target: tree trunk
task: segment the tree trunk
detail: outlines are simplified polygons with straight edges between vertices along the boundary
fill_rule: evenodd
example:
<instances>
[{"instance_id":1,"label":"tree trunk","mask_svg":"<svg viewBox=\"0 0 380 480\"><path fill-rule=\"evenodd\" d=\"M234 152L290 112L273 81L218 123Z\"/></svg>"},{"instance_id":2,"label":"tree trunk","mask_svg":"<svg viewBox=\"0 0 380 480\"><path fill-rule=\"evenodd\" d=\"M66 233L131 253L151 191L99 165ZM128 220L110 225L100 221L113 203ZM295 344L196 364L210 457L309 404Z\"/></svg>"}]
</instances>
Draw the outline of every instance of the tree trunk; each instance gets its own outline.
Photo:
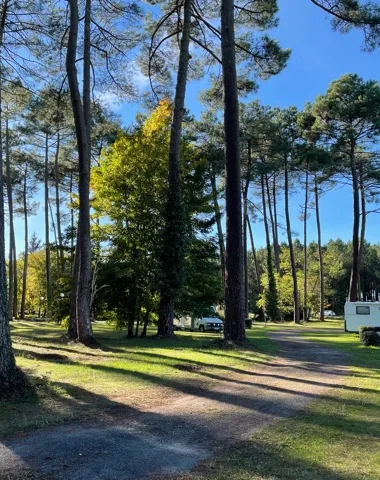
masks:
<instances>
[{"instance_id":1,"label":"tree trunk","mask_svg":"<svg viewBox=\"0 0 380 480\"><path fill-rule=\"evenodd\" d=\"M127 337L128 338L133 338L134 336L134 324L136 319L138 321L137 309L138 297L137 292L135 288L132 288L131 292L131 296L130 299L131 299L128 311ZM136 248L135 246L134 251Z\"/></svg>"},{"instance_id":2,"label":"tree trunk","mask_svg":"<svg viewBox=\"0 0 380 480\"><path fill-rule=\"evenodd\" d=\"M55 244L54 242L55 247L56 259L58 274L60 271L60 258L59 254L58 241L56 228L54 218L54 216L50 200L49 201L49 207L51 222L53 230L54 238Z\"/></svg>"},{"instance_id":3,"label":"tree trunk","mask_svg":"<svg viewBox=\"0 0 380 480\"><path fill-rule=\"evenodd\" d=\"M48 136L46 133L45 140L45 153L44 176L44 195L45 217L45 251L46 273L46 288L47 310L50 315L51 311L52 293L51 266L50 243L49 232L49 183L48 185L49 177L49 153L48 140Z\"/></svg>"},{"instance_id":4,"label":"tree trunk","mask_svg":"<svg viewBox=\"0 0 380 480\"><path fill-rule=\"evenodd\" d=\"M15 278L16 265L14 261L15 255L15 236L14 232L13 197L11 173L9 143L9 126L8 117L5 120L5 153L6 175L6 181L8 202L9 218L9 250L8 269L9 291L8 303L9 319L11 321L14 315L13 307L14 305Z\"/></svg>"},{"instance_id":5,"label":"tree trunk","mask_svg":"<svg viewBox=\"0 0 380 480\"><path fill-rule=\"evenodd\" d=\"M77 341L78 339L78 326L76 310L76 299L77 285L77 281L79 274L79 261L80 263L79 257L80 253L77 247L74 255L74 259L72 271L72 293L70 301L70 311L68 331L68 336L70 340Z\"/></svg>"},{"instance_id":6,"label":"tree trunk","mask_svg":"<svg viewBox=\"0 0 380 480\"><path fill-rule=\"evenodd\" d=\"M57 234L58 245L59 257L60 261L58 265L58 272L60 269L64 272L64 257L62 237L61 221L60 204L59 179L59 164L60 142L60 134L58 131L57 136L56 150L55 157L55 185L56 207L56 212Z\"/></svg>"},{"instance_id":7,"label":"tree trunk","mask_svg":"<svg viewBox=\"0 0 380 480\"><path fill-rule=\"evenodd\" d=\"M221 0L221 38L222 60L224 95L224 121L226 156L226 266L224 339L235 341L242 341L246 338L245 333L244 303L243 264L242 220L240 158L239 133L239 109L236 68L234 22L234 5L233 0Z\"/></svg>"},{"instance_id":8,"label":"tree trunk","mask_svg":"<svg viewBox=\"0 0 380 480\"><path fill-rule=\"evenodd\" d=\"M138 315L137 316L136 322L135 335L136 339L138 337L140 324L141 318L141 308L140 311Z\"/></svg>"},{"instance_id":9,"label":"tree trunk","mask_svg":"<svg viewBox=\"0 0 380 480\"><path fill-rule=\"evenodd\" d=\"M72 296L76 296L76 313L78 333L78 341L87 344L96 343L92 331L90 306L91 294L91 251L90 228L90 205L89 201L90 187L91 145L91 136L90 85L91 79L90 74L91 60L90 56L91 50L91 0L86 0L85 8L84 29L83 74L83 104L78 85L78 78L76 66L76 56L78 41L79 13L77 0L70 0L70 27L68 39L66 62L66 67L73 113L77 140L79 171L79 219L77 240L78 276L72 285L76 284L76 292L72 291Z\"/></svg>"},{"instance_id":10,"label":"tree trunk","mask_svg":"<svg viewBox=\"0 0 380 480\"><path fill-rule=\"evenodd\" d=\"M259 265L257 257L255 245L254 240L253 233L250 220L248 215L247 220L247 222L250 238L252 252L253 260L253 265L254 267L257 284L258 290L258 294L261 294L262 292L261 277ZM259 313L260 318L263 322L264 318L264 313L263 309L259 309Z\"/></svg>"},{"instance_id":11,"label":"tree trunk","mask_svg":"<svg viewBox=\"0 0 380 480\"><path fill-rule=\"evenodd\" d=\"M223 283L224 285L225 277L225 249L221 218L222 217L218 201L218 193L216 183L216 177L214 169L214 164L213 161L210 165L209 174L210 172L210 181L212 189L214 208L217 229L219 248L219 252L220 258Z\"/></svg>"},{"instance_id":12,"label":"tree trunk","mask_svg":"<svg viewBox=\"0 0 380 480\"><path fill-rule=\"evenodd\" d=\"M276 185L276 175L274 172L273 177L272 191L273 203L273 208L274 222L273 226L275 234L276 241L274 246L275 260L275 264L277 273L280 273L280 256L279 237L278 232L277 209L277 200L276 196L277 192Z\"/></svg>"},{"instance_id":13,"label":"tree trunk","mask_svg":"<svg viewBox=\"0 0 380 480\"><path fill-rule=\"evenodd\" d=\"M24 254L23 277L22 295L21 302L21 319L25 319L26 301L27 282L28 268L29 245L28 230L28 212L27 189L27 184L28 166L26 163L24 175L23 196L24 223Z\"/></svg>"},{"instance_id":14,"label":"tree trunk","mask_svg":"<svg viewBox=\"0 0 380 480\"><path fill-rule=\"evenodd\" d=\"M324 313L325 298L324 287L324 273L323 252L322 248L321 225L320 221L319 200L319 196L317 176L315 176L315 188L314 186L315 200L316 218L318 241L319 268L320 282L320 321L322 322L325 320Z\"/></svg>"},{"instance_id":15,"label":"tree trunk","mask_svg":"<svg viewBox=\"0 0 380 480\"><path fill-rule=\"evenodd\" d=\"M14 233L13 232L14 244L13 252L13 256L14 272L13 270L14 278L14 292L12 302L13 300L13 316L16 320L18 317L18 280L17 261L16 246Z\"/></svg>"},{"instance_id":16,"label":"tree trunk","mask_svg":"<svg viewBox=\"0 0 380 480\"><path fill-rule=\"evenodd\" d=\"M17 372L14 355L11 342L7 296L6 269L5 246L5 234L4 227L5 223L4 206L4 185L2 171L3 173L2 124L2 114L0 109L0 203L0 397L10 394L14 388L17 377ZM3 6L0 22L0 50L3 42L5 23L8 7L8 1L5 0ZM2 104L2 72L0 69L0 108Z\"/></svg>"},{"instance_id":17,"label":"tree trunk","mask_svg":"<svg viewBox=\"0 0 380 480\"><path fill-rule=\"evenodd\" d=\"M148 308L146 311L144 322L143 329L141 333L140 338L145 338L147 333L147 329L149 321L150 310Z\"/></svg>"},{"instance_id":18,"label":"tree trunk","mask_svg":"<svg viewBox=\"0 0 380 480\"><path fill-rule=\"evenodd\" d=\"M265 185L264 174L261 174L261 188L262 200L263 218L265 231L266 241L267 260L267 264L268 286L266 291L265 306L267 316L272 320L275 321L279 318L278 301L276 281L273 268L272 252L269 228L267 216L266 202Z\"/></svg>"},{"instance_id":19,"label":"tree trunk","mask_svg":"<svg viewBox=\"0 0 380 480\"><path fill-rule=\"evenodd\" d=\"M360 268L359 261L359 240L360 218L359 186L357 168L354 155L355 153L355 147L352 141L350 157L353 192L353 225L352 248L352 264L349 294L349 302L356 302L358 299L358 291L359 269Z\"/></svg>"},{"instance_id":20,"label":"tree trunk","mask_svg":"<svg viewBox=\"0 0 380 480\"><path fill-rule=\"evenodd\" d=\"M160 291L159 321L157 336L167 338L174 336L173 320L174 316L174 302L181 286L184 254L184 239L183 214L180 179L180 152L182 129L187 81L188 68L190 56L189 51L191 28L192 0L184 0L183 7L184 12L183 19L176 89L170 138L168 192L165 211L165 224L163 236L162 265L163 274Z\"/></svg>"},{"instance_id":21,"label":"tree trunk","mask_svg":"<svg viewBox=\"0 0 380 480\"><path fill-rule=\"evenodd\" d=\"M248 154L247 169L244 187L243 190L243 244L244 266L244 316L246 320L249 315L249 309L248 294L249 290L248 275L248 233L247 229L248 217L248 196L250 180L251 160L251 146L249 141L248 144Z\"/></svg>"},{"instance_id":22,"label":"tree trunk","mask_svg":"<svg viewBox=\"0 0 380 480\"><path fill-rule=\"evenodd\" d=\"M275 226L274 216L273 214L271 197L268 178L267 174L265 174L265 179L266 189L268 204L268 209L271 223L273 240L273 242L274 262L277 273L279 273L280 267L279 253L278 248L277 229Z\"/></svg>"},{"instance_id":23,"label":"tree trunk","mask_svg":"<svg viewBox=\"0 0 380 480\"><path fill-rule=\"evenodd\" d=\"M10 258L11 262L13 265L13 294L10 298L9 309L11 310L11 314L16 320L18 316L18 283L17 260L16 243L15 236L14 223L13 200L12 176L11 172L10 157L9 131L8 118L6 121L6 146L7 168L8 189L9 203L10 230L10 234L11 246L10 251L12 254L12 259Z\"/></svg>"},{"instance_id":24,"label":"tree trunk","mask_svg":"<svg viewBox=\"0 0 380 480\"><path fill-rule=\"evenodd\" d=\"M304 291L303 320L305 323L308 318L308 301L307 297L308 293L307 278L308 273L307 252L307 219L308 211L309 177L309 171L306 169L305 190L304 215L303 221L304 239L304 246L303 250L304 256L304 282L303 287Z\"/></svg>"},{"instance_id":25,"label":"tree trunk","mask_svg":"<svg viewBox=\"0 0 380 480\"><path fill-rule=\"evenodd\" d=\"M244 210L243 217L243 244L244 266L244 316L247 320L249 316L249 291L248 258L248 228L247 224L248 220L247 205L247 199L244 199L244 203L243 210Z\"/></svg>"},{"instance_id":26,"label":"tree trunk","mask_svg":"<svg viewBox=\"0 0 380 480\"><path fill-rule=\"evenodd\" d=\"M300 323L299 306L299 301L298 286L297 275L294 252L292 237L290 217L289 208L289 183L288 160L286 156L285 158L284 168L285 178L284 194L285 200L285 206L286 226L289 248L291 267L293 283L293 291L294 313L294 321L297 325Z\"/></svg>"},{"instance_id":27,"label":"tree trunk","mask_svg":"<svg viewBox=\"0 0 380 480\"><path fill-rule=\"evenodd\" d=\"M74 265L75 250L74 247L74 210L71 206L70 209L70 217L71 237L70 245L71 247L71 269L73 273ZM71 170L70 175L70 203L72 202L73 186L73 173Z\"/></svg>"},{"instance_id":28,"label":"tree trunk","mask_svg":"<svg viewBox=\"0 0 380 480\"><path fill-rule=\"evenodd\" d=\"M361 295L361 267L363 255L364 246L365 242L366 222L366 206L365 189L364 180L363 163L360 163L359 168L359 186L360 190L361 210L361 217L360 240L359 246L358 273L358 292L359 300L362 296L362 300L366 300L365 299L364 295Z\"/></svg>"},{"instance_id":29,"label":"tree trunk","mask_svg":"<svg viewBox=\"0 0 380 480\"><path fill-rule=\"evenodd\" d=\"M257 257L255 245L254 240L253 233L250 221L248 215L247 220L247 224L249 232L251 245L253 260L253 264L255 272L257 282L258 292L259 294L262 293L261 278L258 260Z\"/></svg>"}]
</instances>

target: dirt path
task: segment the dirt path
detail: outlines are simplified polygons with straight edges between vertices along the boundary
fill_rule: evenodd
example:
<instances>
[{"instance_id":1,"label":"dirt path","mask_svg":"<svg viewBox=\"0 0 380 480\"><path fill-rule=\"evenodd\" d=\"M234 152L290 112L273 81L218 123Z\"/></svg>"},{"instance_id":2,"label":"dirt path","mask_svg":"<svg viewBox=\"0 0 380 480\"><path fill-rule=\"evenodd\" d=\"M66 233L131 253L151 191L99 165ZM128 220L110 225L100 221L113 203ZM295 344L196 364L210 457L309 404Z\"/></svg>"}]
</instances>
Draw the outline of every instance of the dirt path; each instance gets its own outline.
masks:
<instances>
[{"instance_id":1,"label":"dirt path","mask_svg":"<svg viewBox=\"0 0 380 480\"><path fill-rule=\"evenodd\" d=\"M344 382L347 360L345 355L304 339L293 329L271 332L271 336L279 345L279 354L270 362L261 364L251 371L230 376L221 377L212 389L195 388L192 394L179 393L177 398L168 405L134 413L112 424L66 426L38 431L24 437L0 443L0 479L13 479L96 480L139 480L181 473L189 470L218 450L221 445L245 439L279 419L290 416L306 406L309 401L318 396L332 394L332 390Z\"/></svg>"}]
</instances>

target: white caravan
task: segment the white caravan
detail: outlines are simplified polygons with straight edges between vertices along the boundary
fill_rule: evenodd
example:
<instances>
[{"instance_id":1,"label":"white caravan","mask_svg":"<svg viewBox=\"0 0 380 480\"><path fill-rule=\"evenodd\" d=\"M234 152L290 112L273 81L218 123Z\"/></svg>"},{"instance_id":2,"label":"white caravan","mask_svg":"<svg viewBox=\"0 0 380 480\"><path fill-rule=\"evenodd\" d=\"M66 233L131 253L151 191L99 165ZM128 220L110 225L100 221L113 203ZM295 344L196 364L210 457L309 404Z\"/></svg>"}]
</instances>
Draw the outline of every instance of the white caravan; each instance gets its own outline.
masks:
<instances>
[{"instance_id":1,"label":"white caravan","mask_svg":"<svg viewBox=\"0 0 380 480\"><path fill-rule=\"evenodd\" d=\"M186 330L195 331L197 330L201 332L210 331L221 332L223 328L223 321L216 317L192 317L188 315L187 317L174 318L174 326L176 330Z\"/></svg>"},{"instance_id":2,"label":"white caravan","mask_svg":"<svg viewBox=\"0 0 380 480\"><path fill-rule=\"evenodd\" d=\"M359 331L359 326L365 325L375 327L380 327L380 302L366 302L362 301L354 302L349 302L347 301L345 305L345 331L354 333Z\"/></svg>"}]
</instances>

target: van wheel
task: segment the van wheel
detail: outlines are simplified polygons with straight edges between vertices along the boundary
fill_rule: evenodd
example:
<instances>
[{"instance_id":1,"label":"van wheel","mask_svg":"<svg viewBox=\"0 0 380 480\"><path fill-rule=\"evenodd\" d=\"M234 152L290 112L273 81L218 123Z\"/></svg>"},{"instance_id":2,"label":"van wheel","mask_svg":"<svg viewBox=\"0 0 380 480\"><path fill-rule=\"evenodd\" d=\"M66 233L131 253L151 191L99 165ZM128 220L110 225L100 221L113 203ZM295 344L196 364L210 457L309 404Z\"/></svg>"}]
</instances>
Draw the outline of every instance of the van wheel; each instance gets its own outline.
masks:
<instances>
[{"instance_id":1,"label":"van wheel","mask_svg":"<svg viewBox=\"0 0 380 480\"><path fill-rule=\"evenodd\" d=\"M199 328L199 331L203 333L205 332L205 329L203 325L202 324Z\"/></svg>"}]
</instances>

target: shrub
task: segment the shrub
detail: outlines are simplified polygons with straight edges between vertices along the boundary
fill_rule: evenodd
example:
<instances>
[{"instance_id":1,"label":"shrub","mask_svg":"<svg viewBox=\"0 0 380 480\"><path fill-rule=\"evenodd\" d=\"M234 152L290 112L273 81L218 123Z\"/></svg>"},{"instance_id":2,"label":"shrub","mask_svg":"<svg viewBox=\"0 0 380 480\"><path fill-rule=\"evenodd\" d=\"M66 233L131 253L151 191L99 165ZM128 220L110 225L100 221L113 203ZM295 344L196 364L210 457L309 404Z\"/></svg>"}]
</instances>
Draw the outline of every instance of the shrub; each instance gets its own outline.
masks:
<instances>
[{"instance_id":1,"label":"shrub","mask_svg":"<svg viewBox=\"0 0 380 480\"><path fill-rule=\"evenodd\" d=\"M65 329L66 330L67 330L69 326L70 316L68 315L66 316L62 319L62 320L60 324L61 328Z\"/></svg>"},{"instance_id":2,"label":"shrub","mask_svg":"<svg viewBox=\"0 0 380 480\"><path fill-rule=\"evenodd\" d=\"M375 330L373 327L365 327L365 326L359 328L359 332L360 342L365 346L373 346L380 347L380 336Z\"/></svg>"},{"instance_id":3,"label":"shrub","mask_svg":"<svg viewBox=\"0 0 380 480\"><path fill-rule=\"evenodd\" d=\"M359 332L359 336L362 332L369 331L375 331L374 328L374 327L366 325L361 325L362 326L359 326L358 330Z\"/></svg>"}]
</instances>

